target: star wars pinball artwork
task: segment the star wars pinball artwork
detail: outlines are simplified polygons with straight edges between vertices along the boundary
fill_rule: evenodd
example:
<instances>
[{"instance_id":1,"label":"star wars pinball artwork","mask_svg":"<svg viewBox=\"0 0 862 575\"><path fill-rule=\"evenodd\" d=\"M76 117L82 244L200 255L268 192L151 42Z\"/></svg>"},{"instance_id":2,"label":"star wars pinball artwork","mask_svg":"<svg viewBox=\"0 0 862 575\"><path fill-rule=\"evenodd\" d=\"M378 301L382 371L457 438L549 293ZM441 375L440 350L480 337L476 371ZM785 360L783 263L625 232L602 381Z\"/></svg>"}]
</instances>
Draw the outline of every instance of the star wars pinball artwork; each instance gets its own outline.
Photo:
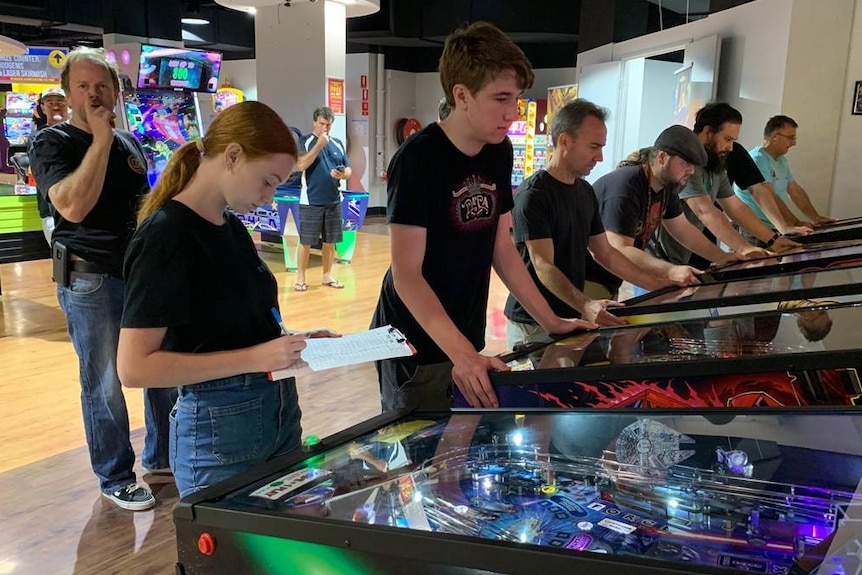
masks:
<instances>
[{"instance_id":1,"label":"star wars pinball artwork","mask_svg":"<svg viewBox=\"0 0 862 575\"><path fill-rule=\"evenodd\" d=\"M862 429L859 417L849 410L797 411L714 410L710 412L581 410L577 411L458 411L447 413L403 413L385 415L323 441L311 452L291 457L184 499L175 510L179 556L177 572L188 575L224 573L346 575L583 573L600 574L716 573L821 574L855 573L862 567L859 556L845 550L859 544L860 528L851 518L861 499L857 490L862 472Z\"/></svg>"}]
</instances>

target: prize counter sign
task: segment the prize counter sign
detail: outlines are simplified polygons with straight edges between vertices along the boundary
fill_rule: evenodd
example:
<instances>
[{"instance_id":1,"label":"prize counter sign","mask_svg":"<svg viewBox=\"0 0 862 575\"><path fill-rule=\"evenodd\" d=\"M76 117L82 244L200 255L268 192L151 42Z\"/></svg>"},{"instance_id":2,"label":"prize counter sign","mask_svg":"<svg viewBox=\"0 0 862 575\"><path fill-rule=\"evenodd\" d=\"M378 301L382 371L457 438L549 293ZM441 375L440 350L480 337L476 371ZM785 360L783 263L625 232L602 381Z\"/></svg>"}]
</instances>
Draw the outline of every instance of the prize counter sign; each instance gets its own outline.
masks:
<instances>
[{"instance_id":1,"label":"prize counter sign","mask_svg":"<svg viewBox=\"0 0 862 575\"><path fill-rule=\"evenodd\" d=\"M60 83L60 73L67 57L67 48L42 48L28 47L26 54L7 56L0 56L0 83L33 83L56 84Z\"/></svg>"}]
</instances>

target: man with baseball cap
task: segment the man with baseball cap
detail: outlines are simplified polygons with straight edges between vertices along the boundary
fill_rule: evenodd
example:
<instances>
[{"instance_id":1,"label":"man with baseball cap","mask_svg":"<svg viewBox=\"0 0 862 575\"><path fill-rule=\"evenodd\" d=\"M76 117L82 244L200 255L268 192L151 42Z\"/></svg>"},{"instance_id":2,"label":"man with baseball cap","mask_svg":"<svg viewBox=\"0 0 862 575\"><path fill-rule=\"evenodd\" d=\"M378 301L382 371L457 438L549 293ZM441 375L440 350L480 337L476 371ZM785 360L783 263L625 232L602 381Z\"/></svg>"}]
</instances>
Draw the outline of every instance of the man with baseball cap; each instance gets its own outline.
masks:
<instances>
[{"instance_id":1,"label":"man with baseball cap","mask_svg":"<svg viewBox=\"0 0 862 575\"><path fill-rule=\"evenodd\" d=\"M663 130L651 148L644 148L626 158L617 169L598 179L593 185L598 201L602 221L610 243L640 268L658 277L688 284L699 283L699 271L687 265L676 265L654 257L645 251L654 243L654 234L659 227L664 227L686 247L710 261L717 263L727 263L739 259L737 255L724 252L714 245L684 216L677 193L686 183L697 167L707 164L706 151L696 135L685 126L675 125ZM604 293L614 298L623 281L590 259L587 268L588 287L596 296Z\"/></svg>"},{"instance_id":2,"label":"man with baseball cap","mask_svg":"<svg viewBox=\"0 0 862 575\"><path fill-rule=\"evenodd\" d=\"M51 87L42 92L39 103L43 115L47 122L37 129L53 126L68 119L69 115L69 110L64 91L59 87ZM44 234L50 247L55 223L54 218L49 204L42 193L37 193L37 204ZM32 148L28 145L28 157L31 161L33 157ZM39 130L35 129L30 138L32 143L34 133ZM35 181L31 174L30 178L35 186Z\"/></svg>"}]
</instances>

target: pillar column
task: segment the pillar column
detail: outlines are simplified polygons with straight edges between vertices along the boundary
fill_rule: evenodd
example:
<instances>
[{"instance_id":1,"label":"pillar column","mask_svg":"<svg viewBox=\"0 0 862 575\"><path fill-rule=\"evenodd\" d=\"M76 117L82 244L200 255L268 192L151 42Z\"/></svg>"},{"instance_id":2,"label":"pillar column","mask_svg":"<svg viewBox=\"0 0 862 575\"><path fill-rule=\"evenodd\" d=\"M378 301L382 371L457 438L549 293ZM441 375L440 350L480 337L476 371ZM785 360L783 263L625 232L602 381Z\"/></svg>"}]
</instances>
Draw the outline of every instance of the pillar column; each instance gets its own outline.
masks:
<instances>
[{"instance_id":1,"label":"pillar column","mask_svg":"<svg viewBox=\"0 0 862 575\"><path fill-rule=\"evenodd\" d=\"M346 128L344 82L346 74L346 8L343 3L331 1L297 2L289 7L283 5L259 7L255 18L256 70L259 100L275 109L288 125L297 127L304 133L311 132L313 111L316 107L328 105L329 79L341 80L341 110L335 109L335 120L331 134L346 143Z\"/></svg>"}]
</instances>

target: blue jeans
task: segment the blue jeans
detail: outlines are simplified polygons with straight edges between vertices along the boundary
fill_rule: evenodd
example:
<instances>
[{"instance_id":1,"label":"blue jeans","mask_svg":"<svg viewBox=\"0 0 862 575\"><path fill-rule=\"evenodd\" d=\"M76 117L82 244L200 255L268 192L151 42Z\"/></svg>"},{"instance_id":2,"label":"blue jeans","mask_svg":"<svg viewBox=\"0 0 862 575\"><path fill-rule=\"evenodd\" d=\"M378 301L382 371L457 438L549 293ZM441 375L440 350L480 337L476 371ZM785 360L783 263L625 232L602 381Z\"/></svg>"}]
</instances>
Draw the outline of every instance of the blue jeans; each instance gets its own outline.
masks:
<instances>
[{"instance_id":1,"label":"blue jeans","mask_svg":"<svg viewBox=\"0 0 862 575\"><path fill-rule=\"evenodd\" d=\"M253 466L290 452L301 446L301 414L294 378L289 378L270 383L265 374L247 374L180 387L178 399L171 414L170 462L179 494L183 497L241 473Z\"/></svg>"},{"instance_id":2,"label":"blue jeans","mask_svg":"<svg viewBox=\"0 0 862 575\"><path fill-rule=\"evenodd\" d=\"M68 332L79 360L79 373L81 388L81 399L85 431L92 468L99 479L101 491L110 493L137 480L133 469L135 455L131 445L128 414L116 367L116 359L124 295L124 281L105 274L71 272L69 287L58 286L57 290L59 303L66 316ZM176 389L166 389L148 389L144 391L146 437L142 457L142 464L147 468L168 467L169 415Z\"/></svg>"}]
</instances>

